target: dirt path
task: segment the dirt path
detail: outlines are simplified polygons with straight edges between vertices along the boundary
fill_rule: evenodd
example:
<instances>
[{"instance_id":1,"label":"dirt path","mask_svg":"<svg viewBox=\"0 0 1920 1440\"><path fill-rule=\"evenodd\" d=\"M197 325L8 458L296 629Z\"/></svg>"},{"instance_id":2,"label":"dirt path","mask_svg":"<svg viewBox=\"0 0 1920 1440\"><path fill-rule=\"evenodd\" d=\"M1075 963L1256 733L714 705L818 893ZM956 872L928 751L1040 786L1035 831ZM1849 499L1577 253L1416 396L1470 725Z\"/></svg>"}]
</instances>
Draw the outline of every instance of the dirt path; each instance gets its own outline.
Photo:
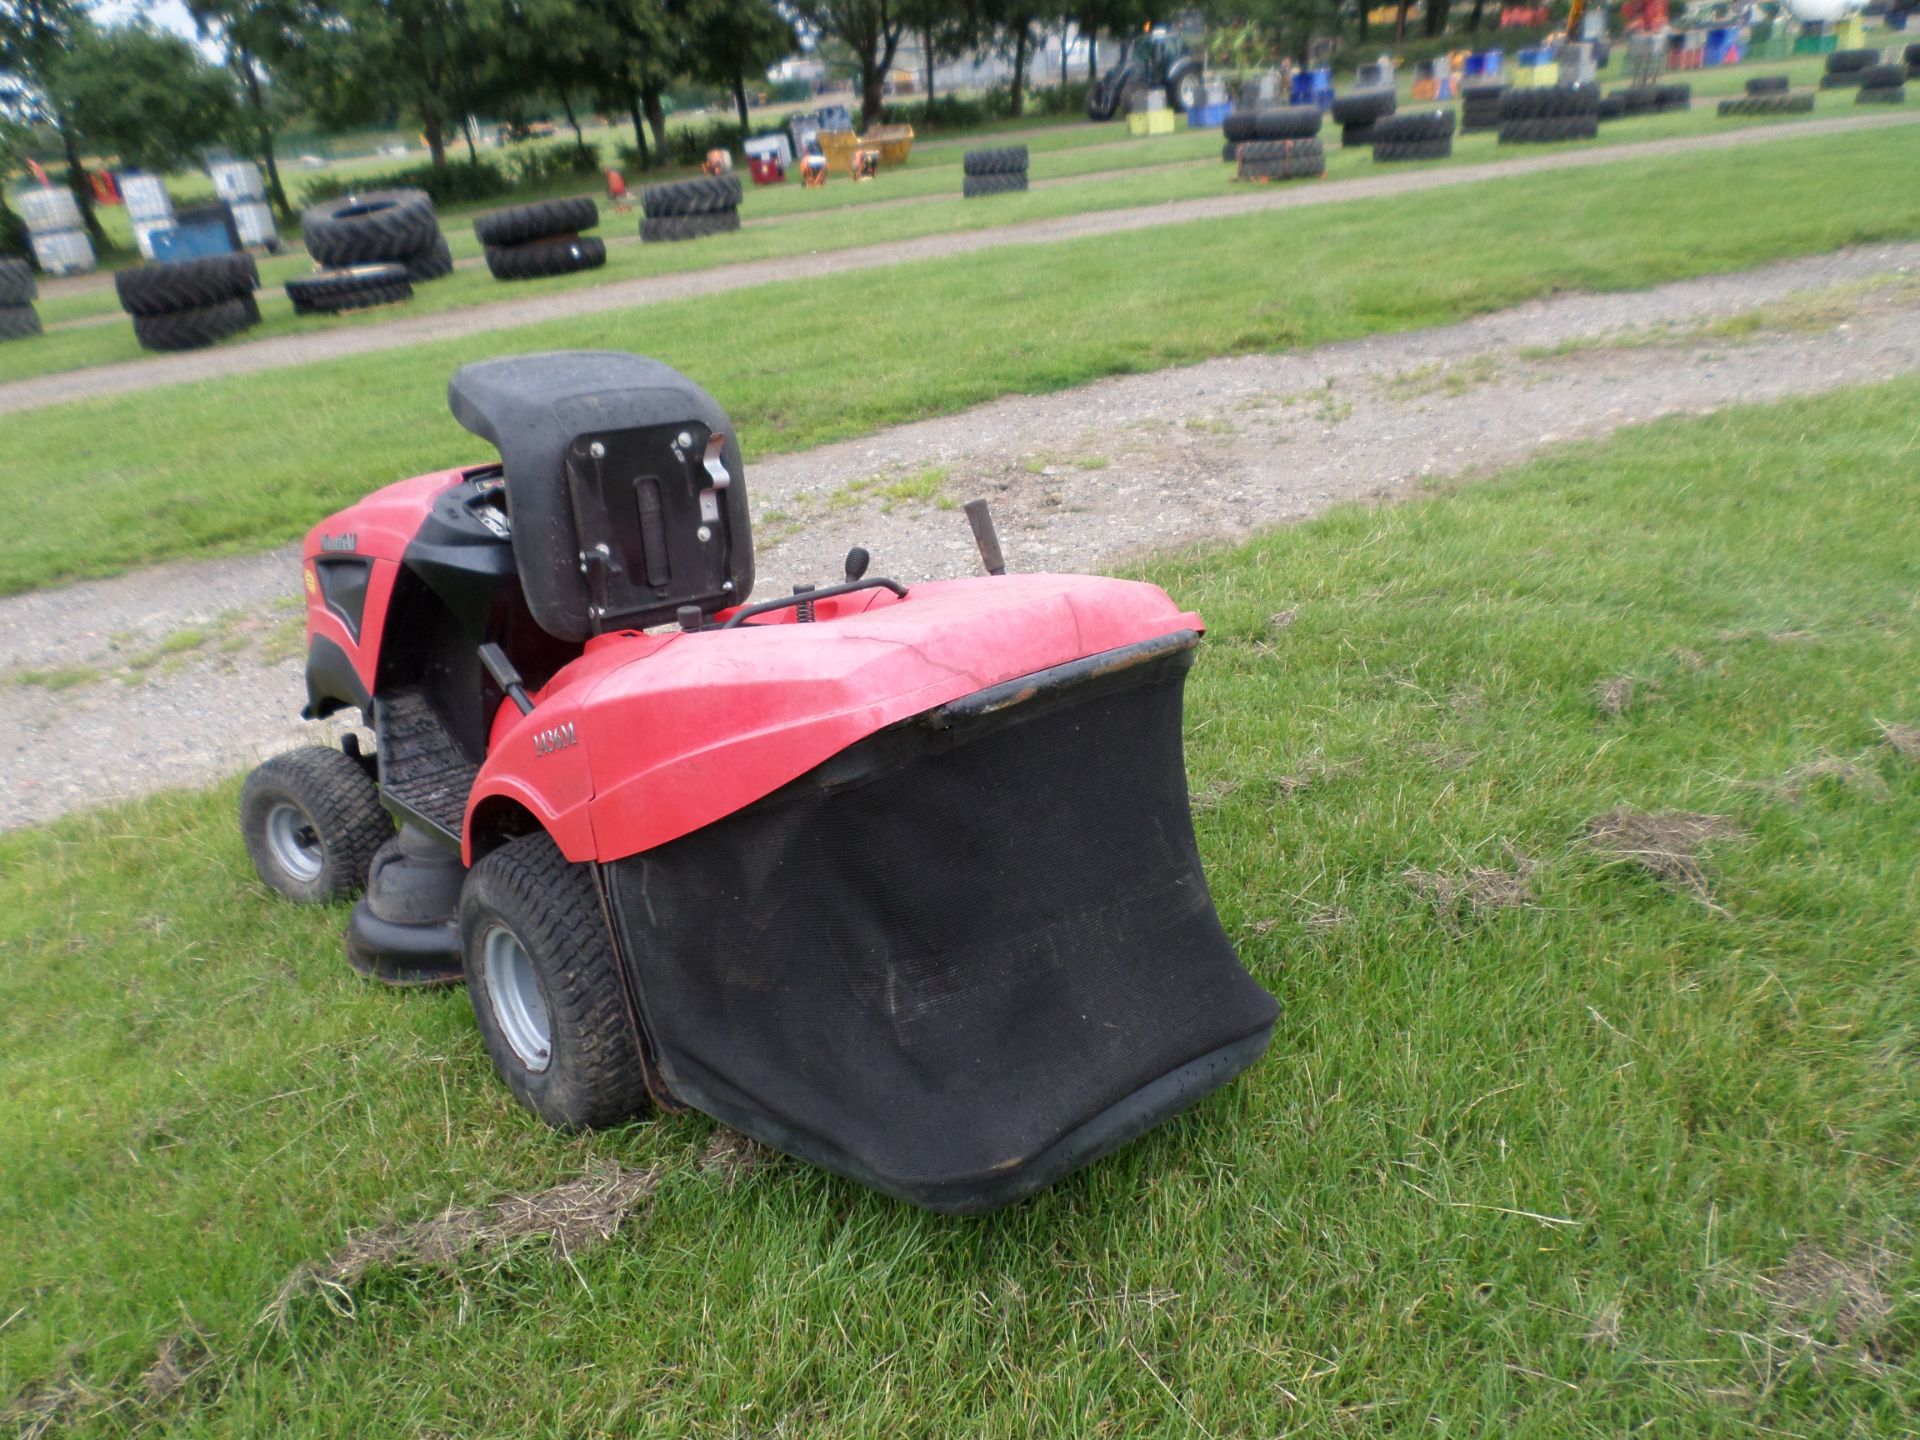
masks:
<instances>
[{"instance_id":1,"label":"dirt path","mask_svg":"<svg viewBox=\"0 0 1920 1440\"><path fill-rule=\"evenodd\" d=\"M992 499L1012 565L1024 569L1098 569L1145 550L1228 536L1308 516L1340 500L1401 493L1428 476L1471 475L1521 460L1546 445L1676 413L1806 393L1920 371L1920 244L1858 250L1624 295L1559 297L1456 326L1283 355L1226 359L1040 397L1019 397L802 454L749 462L764 596L781 593L796 580L833 578L849 545L867 544L877 572L908 582L973 570L977 562L955 501L979 494ZM289 549L236 560L166 566L134 575L0 600L0 724L10 785L0 791L0 829L50 818L75 808L230 774L278 748L319 737L294 716L302 698L296 555ZM1734 314L1758 320L1734 333L1715 326Z\"/></svg>"},{"instance_id":2,"label":"dirt path","mask_svg":"<svg viewBox=\"0 0 1920 1440\"><path fill-rule=\"evenodd\" d=\"M0 414L83 399L282 368L785 281L810 279L1015 245L1049 243L1200 220L1450 188L1493 180L1519 179L1549 171L1640 161L1655 156L1724 150L1920 122L1920 111L1896 113L1807 122L1429 170L1411 170L1317 185L1256 187L1217 197L1079 214L968 232L946 233L874 246L777 258L662 276L643 277L575 290L408 318L382 325L299 334L171 356L36 377L0 385Z\"/></svg>"}]
</instances>

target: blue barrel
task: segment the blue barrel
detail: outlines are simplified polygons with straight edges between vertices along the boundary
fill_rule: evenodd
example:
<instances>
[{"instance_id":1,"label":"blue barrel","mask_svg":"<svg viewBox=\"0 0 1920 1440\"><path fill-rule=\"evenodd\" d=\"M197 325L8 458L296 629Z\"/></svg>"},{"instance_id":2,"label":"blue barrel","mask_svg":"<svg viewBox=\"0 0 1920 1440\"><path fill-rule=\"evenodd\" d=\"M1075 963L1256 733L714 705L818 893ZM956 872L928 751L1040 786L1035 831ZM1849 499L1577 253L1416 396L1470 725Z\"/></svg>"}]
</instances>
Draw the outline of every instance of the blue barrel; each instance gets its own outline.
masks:
<instances>
[{"instance_id":1,"label":"blue barrel","mask_svg":"<svg viewBox=\"0 0 1920 1440\"><path fill-rule=\"evenodd\" d=\"M1462 75L1466 79L1491 79L1501 74L1503 59L1503 51L1498 48L1485 51L1472 53L1467 57Z\"/></svg>"},{"instance_id":2,"label":"blue barrel","mask_svg":"<svg viewBox=\"0 0 1920 1440\"><path fill-rule=\"evenodd\" d=\"M1728 51L1734 43L1737 31L1729 27L1718 27L1707 30L1702 61L1704 67L1720 66L1727 63Z\"/></svg>"},{"instance_id":3,"label":"blue barrel","mask_svg":"<svg viewBox=\"0 0 1920 1440\"><path fill-rule=\"evenodd\" d=\"M1317 105L1324 109L1330 107L1334 95L1331 67L1298 72L1292 78L1289 97L1290 103L1298 105L1309 104Z\"/></svg>"}]
</instances>

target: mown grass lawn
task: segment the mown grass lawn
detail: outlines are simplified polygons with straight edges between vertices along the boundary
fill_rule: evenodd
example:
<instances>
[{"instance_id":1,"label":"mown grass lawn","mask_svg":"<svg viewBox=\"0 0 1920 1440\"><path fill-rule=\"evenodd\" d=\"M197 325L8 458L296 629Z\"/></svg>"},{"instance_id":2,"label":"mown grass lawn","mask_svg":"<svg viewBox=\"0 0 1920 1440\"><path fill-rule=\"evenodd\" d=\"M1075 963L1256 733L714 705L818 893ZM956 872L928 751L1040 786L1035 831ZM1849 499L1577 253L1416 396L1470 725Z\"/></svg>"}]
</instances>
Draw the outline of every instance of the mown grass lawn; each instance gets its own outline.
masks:
<instances>
[{"instance_id":1,"label":"mown grass lawn","mask_svg":"<svg viewBox=\"0 0 1920 1440\"><path fill-rule=\"evenodd\" d=\"M606 266L596 271L529 284L502 285L480 266L422 286L402 305L329 318L295 316L282 288L288 279L310 273L314 266L293 236L291 254L260 260L262 324L232 344L331 326L385 324L397 318L480 305L525 294L587 288L617 280L811 251L833 250L1059 216L1198 198L1234 192L1233 167L1222 163L1220 130L1178 131L1173 136L1129 140L1123 128L1080 126L1067 130L1045 149L1032 144L1031 177L1044 188L970 203L960 198L962 147L915 153L908 166L862 186L839 177L824 190L806 191L796 182L766 189L747 186L741 232L688 245L640 245L636 214L616 215L601 200L602 224L595 233L612 242ZM130 323L122 317L110 325L55 331L38 341L0 348L0 380L152 357L134 341ZM1802 115L1720 118L1709 109L1621 119L1604 126L1597 148L1625 147L1656 140L1855 116L1851 92L1825 92L1813 117ZM121 313L110 288L48 297L38 308L48 325ZM1542 147L1502 147L1492 133L1457 136L1452 158L1405 168L1429 169L1538 156ZM1367 147L1344 147L1330 122L1324 129L1330 182L1384 173ZM463 259L480 256L470 210L441 217L452 252ZM546 193L577 193L577 182ZM924 203L899 207L885 203L905 199ZM1592 143L1552 148L1592 149Z\"/></svg>"},{"instance_id":2,"label":"mown grass lawn","mask_svg":"<svg viewBox=\"0 0 1920 1440\"><path fill-rule=\"evenodd\" d=\"M1559 290L1631 288L1859 243L1920 235L1920 191L1910 184L1912 135L1887 132L1810 138L1759 150L1682 156L1452 191L1210 221L891 267L825 281L785 283L334 361L7 415L0 425L0 500L14 520L0 535L0 594L168 558L261 547L302 533L330 510L383 482L483 455L445 413L445 379L468 359L555 348L628 348L668 360L722 398L751 456L812 445L1019 392L1035 393L1224 354L1275 350L1453 321Z\"/></svg>"},{"instance_id":3,"label":"mown grass lawn","mask_svg":"<svg viewBox=\"0 0 1920 1440\"><path fill-rule=\"evenodd\" d=\"M232 820L235 786L157 799L0 840L0 1403L88 1434L700 1435L1897 1434L1920 1413L1917 1136L1920 1132L1920 730L1920 681L1920 537L1913 462L1920 381L1831 397L1627 432L1443 497L1337 513L1248 543L1147 568L1212 626L1189 692L1189 757L1201 844L1224 922L1283 1010L1271 1053L1241 1084L1026 1206L980 1220L935 1219L788 1160L715 1162L709 1122L682 1116L577 1139L544 1132L494 1082L461 994L396 994L353 979L339 956L344 913L271 901L252 878ZM651 1195L610 1242L561 1251L538 1237L374 1269L259 1320L290 1274L372 1227L566 1183L614 1165ZM1696 846L1667 820L1670 880L1586 840L1594 816L1686 812L1719 837Z\"/></svg>"}]
</instances>

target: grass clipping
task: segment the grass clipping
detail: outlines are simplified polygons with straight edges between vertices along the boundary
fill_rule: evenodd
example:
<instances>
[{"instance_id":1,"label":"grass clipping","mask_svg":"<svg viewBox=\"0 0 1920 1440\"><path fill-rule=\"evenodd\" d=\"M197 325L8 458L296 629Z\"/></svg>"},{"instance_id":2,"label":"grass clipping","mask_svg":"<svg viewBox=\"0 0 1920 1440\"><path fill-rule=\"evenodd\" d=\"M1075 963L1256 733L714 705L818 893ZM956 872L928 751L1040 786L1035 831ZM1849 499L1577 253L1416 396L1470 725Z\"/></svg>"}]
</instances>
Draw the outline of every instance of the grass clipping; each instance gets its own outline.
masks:
<instances>
[{"instance_id":1,"label":"grass clipping","mask_svg":"<svg viewBox=\"0 0 1920 1440\"><path fill-rule=\"evenodd\" d=\"M1690 894L1709 907L1718 910L1708 893L1708 878L1698 854L1710 840L1737 838L1744 833L1728 816L1681 811L1643 812L1621 807L1599 815L1588 822L1587 844L1609 859L1634 864L1670 886Z\"/></svg>"},{"instance_id":2,"label":"grass clipping","mask_svg":"<svg viewBox=\"0 0 1920 1440\"><path fill-rule=\"evenodd\" d=\"M387 1269L452 1269L477 1253L501 1252L521 1240L546 1239L566 1258L612 1238L629 1214L646 1203L659 1185L662 1173L658 1168L636 1170L614 1164L596 1168L583 1178L530 1194L507 1196L482 1207L451 1206L433 1218L402 1225L388 1225L350 1238L340 1250L323 1261L302 1263L289 1276L261 1316L262 1323L283 1327L291 1304L303 1295L318 1294L340 1314L353 1314L352 1288L371 1272Z\"/></svg>"}]
</instances>

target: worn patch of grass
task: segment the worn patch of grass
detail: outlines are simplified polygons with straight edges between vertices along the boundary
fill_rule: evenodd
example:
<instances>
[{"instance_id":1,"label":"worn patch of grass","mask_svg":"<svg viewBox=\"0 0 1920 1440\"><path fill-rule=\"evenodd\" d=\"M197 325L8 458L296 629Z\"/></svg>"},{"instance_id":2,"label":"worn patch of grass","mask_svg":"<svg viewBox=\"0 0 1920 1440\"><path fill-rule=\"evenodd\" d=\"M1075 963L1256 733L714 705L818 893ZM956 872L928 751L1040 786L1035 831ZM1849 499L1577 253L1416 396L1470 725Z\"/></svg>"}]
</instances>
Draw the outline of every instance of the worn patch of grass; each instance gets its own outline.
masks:
<instances>
[{"instance_id":1,"label":"worn patch of grass","mask_svg":"<svg viewBox=\"0 0 1920 1440\"><path fill-rule=\"evenodd\" d=\"M1282 1009L1271 1053L1241 1082L1116 1156L1012 1211L972 1221L932 1218L678 1116L574 1138L540 1129L494 1080L461 994L391 992L354 979L339 956L344 910L290 908L256 885L233 827L234 787L167 796L0 840L0 1402L88 1434L697 1435L1898 1434L1920 1402L1920 1193L1914 1186L1920 772L1902 750L1920 724L1920 558L1911 469L1920 381L1835 396L1627 432L1443 497L1328 517L1148 571L1211 626L1189 688L1188 745L1200 844L1225 926ZM1626 813L1713 821L1710 906L1586 841L1595 817ZM1823 784L1794 802L1736 778L1782 775L1820 745L1879 767L1886 790ZM1594 676L1658 673L1663 700L1595 725ZM631 1186L610 1209L593 1198L610 1175ZM1816 646L1758 641L1789 629L1820 635Z\"/></svg>"},{"instance_id":2,"label":"worn patch of grass","mask_svg":"<svg viewBox=\"0 0 1920 1440\"><path fill-rule=\"evenodd\" d=\"M1476 189L1230 219L886 268L836 292L830 323L815 283L780 285L251 376L9 415L0 427L0 498L16 521L0 535L0 593L174 556L263 546L293 537L373 485L480 453L444 411L445 377L464 360L559 347L639 348L687 371L726 403L749 455L792 450L1015 393L1034 393L1223 354L1276 350L1466 318L1557 290L1642 286L1851 243L1920 234L1920 192L1908 183L1910 135L1876 133L1805 140L1756 152L1674 157ZM1314 402L1316 416L1334 424L1352 407L1331 391ZM1270 258L1278 243L1317 262L1275 269ZM1750 203L1762 183L1774 203Z\"/></svg>"}]
</instances>

